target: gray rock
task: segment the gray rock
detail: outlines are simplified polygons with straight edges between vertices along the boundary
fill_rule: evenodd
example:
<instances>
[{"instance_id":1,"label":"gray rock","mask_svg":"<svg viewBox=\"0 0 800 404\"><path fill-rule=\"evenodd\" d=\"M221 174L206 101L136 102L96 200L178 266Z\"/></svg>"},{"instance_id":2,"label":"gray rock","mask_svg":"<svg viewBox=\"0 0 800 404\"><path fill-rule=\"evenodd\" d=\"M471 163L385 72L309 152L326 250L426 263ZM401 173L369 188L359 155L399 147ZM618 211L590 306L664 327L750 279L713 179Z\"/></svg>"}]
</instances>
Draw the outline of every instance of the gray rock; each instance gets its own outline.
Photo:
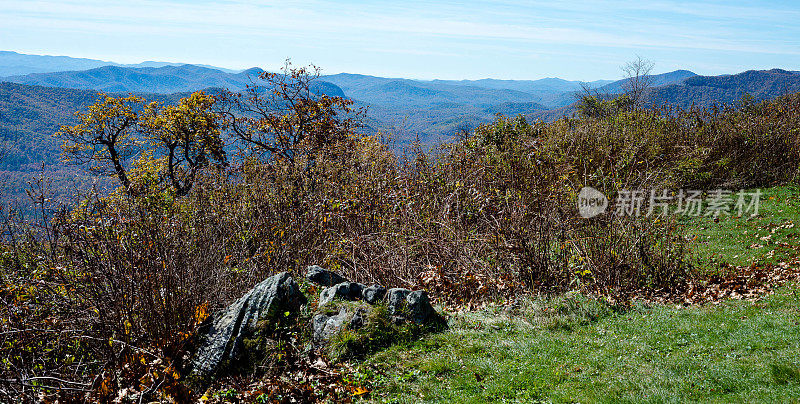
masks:
<instances>
[{"instance_id":1,"label":"gray rock","mask_svg":"<svg viewBox=\"0 0 800 404\"><path fill-rule=\"evenodd\" d=\"M395 317L401 317L412 321L420 325L425 324L435 317L436 321L440 317L431 304L427 294L424 290L413 291L401 288L394 288L388 290L386 294L386 302L389 314Z\"/></svg>"},{"instance_id":2,"label":"gray rock","mask_svg":"<svg viewBox=\"0 0 800 404\"><path fill-rule=\"evenodd\" d=\"M366 285L360 283L350 282L349 288L348 299L352 300L356 300L361 299L363 294L363 290L366 289Z\"/></svg>"},{"instance_id":3,"label":"gray rock","mask_svg":"<svg viewBox=\"0 0 800 404\"><path fill-rule=\"evenodd\" d=\"M324 286L328 287L336 285L343 282L347 282L347 279L333 272L327 270L321 267L316 265L312 265L307 268L306 278L315 283Z\"/></svg>"},{"instance_id":4,"label":"gray rock","mask_svg":"<svg viewBox=\"0 0 800 404\"><path fill-rule=\"evenodd\" d=\"M349 322L349 328L353 330L357 330L361 328L365 325L367 321L367 317L371 310L365 307L360 307L355 310L355 312Z\"/></svg>"},{"instance_id":5,"label":"gray rock","mask_svg":"<svg viewBox=\"0 0 800 404\"><path fill-rule=\"evenodd\" d=\"M320 297L319 306L325 306L337 298L340 298L346 300L357 300L361 298L365 285L353 282L342 282L338 284L325 289L321 292Z\"/></svg>"},{"instance_id":6,"label":"gray rock","mask_svg":"<svg viewBox=\"0 0 800 404\"><path fill-rule=\"evenodd\" d=\"M426 324L432 315L438 315L433 307L430 303L427 293L421 289L417 291L414 291L408 294L406 298L406 306L408 313L408 317L417 324Z\"/></svg>"},{"instance_id":7,"label":"gray rock","mask_svg":"<svg viewBox=\"0 0 800 404\"><path fill-rule=\"evenodd\" d=\"M330 287L325 289L320 293L319 306L324 306L328 304L333 301L336 297L345 298L349 293L349 284L345 282Z\"/></svg>"},{"instance_id":8,"label":"gray rock","mask_svg":"<svg viewBox=\"0 0 800 404\"><path fill-rule=\"evenodd\" d=\"M377 285L373 285L364 289L362 295L363 300L370 304L376 304L380 302L386 294L387 289L381 286Z\"/></svg>"},{"instance_id":9,"label":"gray rock","mask_svg":"<svg viewBox=\"0 0 800 404\"><path fill-rule=\"evenodd\" d=\"M338 314L334 315L318 314L313 317L312 321L313 341L318 344L322 342L326 341L341 330L347 318L347 313L346 308L342 308Z\"/></svg>"},{"instance_id":10,"label":"gray rock","mask_svg":"<svg viewBox=\"0 0 800 404\"><path fill-rule=\"evenodd\" d=\"M411 290L402 288L392 288L387 291L385 299L386 299L387 306L390 315L395 315L402 314L405 309L405 304L406 298L411 292Z\"/></svg>"},{"instance_id":11,"label":"gray rock","mask_svg":"<svg viewBox=\"0 0 800 404\"><path fill-rule=\"evenodd\" d=\"M298 313L300 308L308 301L300 291L298 286L286 271L275 275L261 282L232 304L212 317L210 327L202 339L201 344L193 359L193 376L202 380L214 374L222 363L236 359L241 354L243 339L252 334L257 328L257 323L275 324L286 316L287 311L291 316Z\"/></svg>"},{"instance_id":12,"label":"gray rock","mask_svg":"<svg viewBox=\"0 0 800 404\"><path fill-rule=\"evenodd\" d=\"M366 323L366 319L370 311L368 307L362 307L352 308L342 307L337 314L329 315L321 313L314 316L312 320L312 334L313 342L317 345L323 344L346 327L347 329L356 330L362 328Z\"/></svg>"}]
</instances>

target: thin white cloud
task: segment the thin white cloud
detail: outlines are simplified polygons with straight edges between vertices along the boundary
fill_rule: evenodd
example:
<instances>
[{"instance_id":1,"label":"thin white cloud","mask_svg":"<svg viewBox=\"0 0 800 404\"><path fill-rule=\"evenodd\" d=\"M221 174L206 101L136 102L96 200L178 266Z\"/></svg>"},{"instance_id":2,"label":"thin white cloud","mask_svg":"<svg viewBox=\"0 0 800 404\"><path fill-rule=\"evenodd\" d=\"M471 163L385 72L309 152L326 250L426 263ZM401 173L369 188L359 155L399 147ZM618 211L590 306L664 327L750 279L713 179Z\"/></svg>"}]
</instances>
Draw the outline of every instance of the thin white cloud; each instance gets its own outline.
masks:
<instances>
[{"instance_id":1,"label":"thin white cloud","mask_svg":"<svg viewBox=\"0 0 800 404\"><path fill-rule=\"evenodd\" d=\"M590 53L605 60L637 52L701 54L718 55L758 55L796 58L800 53L800 29L794 22L800 15L797 9L758 3L731 2L609 1L582 0L567 2L538 1L448 2L397 1L345 2L319 1L144 1L54 0L0 1L0 14L5 22L0 27L0 46L15 47L2 38L26 38L26 44L60 33L89 44L102 42L102 37L126 38L154 48L164 44L194 46L204 42L214 43L226 38L233 42L247 43L253 53L308 57L311 51L337 63L346 63L346 58L362 60L364 54L390 54L420 58L459 59L506 52L512 57L547 55L566 58ZM701 63L714 64L713 59Z\"/></svg>"}]
</instances>

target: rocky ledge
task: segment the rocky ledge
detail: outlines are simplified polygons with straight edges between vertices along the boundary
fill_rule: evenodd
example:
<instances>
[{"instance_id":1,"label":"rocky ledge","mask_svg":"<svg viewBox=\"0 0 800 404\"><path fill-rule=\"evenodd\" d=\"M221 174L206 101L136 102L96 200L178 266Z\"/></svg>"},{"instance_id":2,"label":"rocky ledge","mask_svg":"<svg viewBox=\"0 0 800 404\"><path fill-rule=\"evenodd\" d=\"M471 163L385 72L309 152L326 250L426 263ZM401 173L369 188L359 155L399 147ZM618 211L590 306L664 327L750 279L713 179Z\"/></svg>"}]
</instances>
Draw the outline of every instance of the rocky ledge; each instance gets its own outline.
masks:
<instances>
[{"instance_id":1,"label":"rocky ledge","mask_svg":"<svg viewBox=\"0 0 800 404\"><path fill-rule=\"evenodd\" d=\"M256 338L279 338L278 333L293 326L309 327L310 340L304 342L308 351L313 350L333 356L355 356L374 348L404 339L417 338L425 333L446 328L446 321L433 307L425 291L399 288L387 289L379 285L368 286L350 281L338 274L314 265L307 268L305 279L300 279L300 286L287 271L277 274L261 282L229 306L215 313L200 330L197 340L197 348L192 358L192 377L202 383L209 381L221 370L242 356L249 354L247 341ZM321 288L319 299L311 299L305 294Z\"/></svg>"}]
</instances>

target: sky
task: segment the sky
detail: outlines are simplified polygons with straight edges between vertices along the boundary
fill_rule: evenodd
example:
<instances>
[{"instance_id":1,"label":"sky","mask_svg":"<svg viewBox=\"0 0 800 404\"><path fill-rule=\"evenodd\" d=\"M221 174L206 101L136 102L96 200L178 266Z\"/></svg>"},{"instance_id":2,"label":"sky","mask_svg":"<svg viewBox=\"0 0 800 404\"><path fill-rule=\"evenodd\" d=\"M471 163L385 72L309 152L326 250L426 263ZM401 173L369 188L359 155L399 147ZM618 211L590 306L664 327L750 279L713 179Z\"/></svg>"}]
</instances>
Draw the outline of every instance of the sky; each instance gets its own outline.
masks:
<instances>
[{"instance_id":1,"label":"sky","mask_svg":"<svg viewBox=\"0 0 800 404\"><path fill-rule=\"evenodd\" d=\"M316 64L327 74L343 72L422 79L535 79L551 77L585 81L622 78L621 66L638 56L653 61L655 74L684 68L705 75L730 74L752 69L781 68L800 71L800 1L778 1L588 1L396 1L296 1L182 0L160 1L71 0L59 1L34 0L16 1L0 0L0 50L109 60L120 63L136 63L148 60L205 64L238 69L256 66L276 71L288 57L295 65Z\"/></svg>"}]
</instances>

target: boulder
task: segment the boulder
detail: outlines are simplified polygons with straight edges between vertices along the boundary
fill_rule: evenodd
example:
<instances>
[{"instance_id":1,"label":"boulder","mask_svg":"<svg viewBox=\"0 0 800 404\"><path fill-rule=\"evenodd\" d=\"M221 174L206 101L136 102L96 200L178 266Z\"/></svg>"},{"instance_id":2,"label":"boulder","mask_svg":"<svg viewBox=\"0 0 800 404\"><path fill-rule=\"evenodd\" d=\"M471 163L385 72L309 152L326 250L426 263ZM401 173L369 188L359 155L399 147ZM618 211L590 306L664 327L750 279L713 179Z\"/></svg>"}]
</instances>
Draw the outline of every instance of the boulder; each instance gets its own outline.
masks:
<instances>
[{"instance_id":1,"label":"boulder","mask_svg":"<svg viewBox=\"0 0 800 404\"><path fill-rule=\"evenodd\" d=\"M336 285L343 282L347 282L347 279L338 274L334 273L316 265L307 267L306 278L312 282L322 286L329 287Z\"/></svg>"},{"instance_id":2,"label":"boulder","mask_svg":"<svg viewBox=\"0 0 800 404\"><path fill-rule=\"evenodd\" d=\"M401 315L405 307L405 301L407 297L411 292L411 290L403 288L392 288L387 291L385 299L388 310L390 315Z\"/></svg>"},{"instance_id":3,"label":"boulder","mask_svg":"<svg viewBox=\"0 0 800 404\"><path fill-rule=\"evenodd\" d=\"M440 320L440 316L433 307L426 292L422 290L413 291L401 288L394 288L388 290L386 294L386 302L390 315L404 318L410 320L419 325L427 324L431 319Z\"/></svg>"},{"instance_id":4,"label":"boulder","mask_svg":"<svg viewBox=\"0 0 800 404\"><path fill-rule=\"evenodd\" d=\"M374 285L363 289L362 297L364 301L370 304L374 305L379 303L383 298L386 295L387 289L378 285Z\"/></svg>"},{"instance_id":5,"label":"boulder","mask_svg":"<svg viewBox=\"0 0 800 404\"><path fill-rule=\"evenodd\" d=\"M321 350L330 358L357 357L398 342L407 341L411 338L417 338L429 332L435 332L447 328L446 320L434 310L425 291L412 291L408 289L396 288L387 290L379 286L364 288L360 285L356 286L349 282L344 282L323 291L317 313L311 321L313 346ZM355 292L361 290L361 301L352 301L358 299Z\"/></svg>"},{"instance_id":6,"label":"boulder","mask_svg":"<svg viewBox=\"0 0 800 404\"><path fill-rule=\"evenodd\" d=\"M360 299L362 295L365 285L353 282L343 282L323 290L320 295L319 306L324 306L332 302L335 298L339 298L351 301Z\"/></svg>"},{"instance_id":7,"label":"boulder","mask_svg":"<svg viewBox=\"0 0 800 404\"><path fill-rule=\"evenodd\" d=\"M313 342L318 343L325 341L340 331L347 317L347 313L345 308L342 308L339 313L335 315L317 314L312 318L312 336Z\"/></svg>"},{"instance_id":8,"label":"boulder","mask_svg":"<svg viewBox=\"0 0 800 404\"><path fill-rule=\"evenodd\" d=\"M242 353L243 341L257 330L259 324L275 325L287 317L294 317L307 300L287 271L275 275L261 282L232 304L212 316L208 329L201 338L199 347L193 358L193 377L203 380L215 374L220 365L235 360Z\"/></svg>"},{"instance_id":9,"label":"boulder","mask_svg":"<svg viewBox=\"0 0 800 404\"><path fill-rule=\"evenodd\" d=\"M407 315L409 319L417 324L426 324L432 316L438 316L438 314L430 303L430 301L426 292L422 290L414 291L408 294L406 298L406 303Z\"/></svg>"},{"instance_id":10,"label":"boulder","mask_svg":"<svg viewBox=\"0 0 800 404\"><path fill-rule=\"evenodd\" d=\"M344 329L358 330L364 326L366 322L366 317L369 313L371 309L367 307L342 307L337 314L330 315L322 313L315 315L312 320L312 338L314 343L319 346Z\"/></svg>"},{"instance_id":11,"label":"boulder","mask_svg":"<svg viewBox=\"0 0 800 404\"><path fill-rule=\"evenodd\" d=\"M357 308L349 322L349 328L355 330L362 328L366 324L367 320L367 316L368 316L372 309L363 306Z\"/></svg>"}]
</instances>

